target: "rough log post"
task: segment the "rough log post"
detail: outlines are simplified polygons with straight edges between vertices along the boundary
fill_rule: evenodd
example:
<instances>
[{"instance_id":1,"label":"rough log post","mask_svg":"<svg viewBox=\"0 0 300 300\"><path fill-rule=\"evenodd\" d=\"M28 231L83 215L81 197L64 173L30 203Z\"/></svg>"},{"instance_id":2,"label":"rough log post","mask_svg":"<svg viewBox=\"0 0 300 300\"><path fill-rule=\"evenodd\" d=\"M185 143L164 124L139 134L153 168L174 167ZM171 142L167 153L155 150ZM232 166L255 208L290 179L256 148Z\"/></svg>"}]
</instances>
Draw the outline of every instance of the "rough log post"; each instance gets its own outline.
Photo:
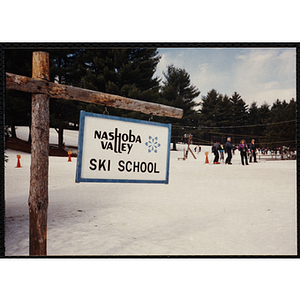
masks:
<instances>
[{"instance_id":1,"label":"rough log post","mask_svg":"<svg viewBox=\"0 0 300 300\"><path fill-rule=\"evenodd\" d=\"M31 157L30 180L30 189L28 202L29 208L30 229L29 244L29 255L35 255L40 256L47 255L47 219L48 197L48 163L49 141L49 96L45 94L32 94L32 108L31 141ZM32 77L38 79L49 81L49 54L45 52L33 52L32 63Z\"/></svg>"}]
</instances>

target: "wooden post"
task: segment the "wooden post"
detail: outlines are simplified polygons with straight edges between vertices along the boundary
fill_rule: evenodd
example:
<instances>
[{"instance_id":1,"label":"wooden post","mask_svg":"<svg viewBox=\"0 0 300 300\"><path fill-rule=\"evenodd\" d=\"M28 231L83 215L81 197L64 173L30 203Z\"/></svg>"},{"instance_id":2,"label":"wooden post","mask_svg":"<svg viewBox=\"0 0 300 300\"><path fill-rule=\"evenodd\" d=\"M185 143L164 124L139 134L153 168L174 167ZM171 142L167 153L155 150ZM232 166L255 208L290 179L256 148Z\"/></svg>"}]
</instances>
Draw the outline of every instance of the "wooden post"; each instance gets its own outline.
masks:
<instances>
[{"instance_id":1,"label":"wooden post","mask_svg":"<svg viewBox=\"0 0 300 300\"><path fill-rule=\"evenodd\" d=\"M28 202L29 208L29 226L30 230L29 243L29 255L36 255L40 256L47 255L47 219L48 197L48 164L49 142L49 96L45 94L32 94L32 108L31 141L31 157L30 180L30 189ZM32 63L32 78L49 81L49 54L45 52L33 52Z\"/></svg>"}]
</instances>

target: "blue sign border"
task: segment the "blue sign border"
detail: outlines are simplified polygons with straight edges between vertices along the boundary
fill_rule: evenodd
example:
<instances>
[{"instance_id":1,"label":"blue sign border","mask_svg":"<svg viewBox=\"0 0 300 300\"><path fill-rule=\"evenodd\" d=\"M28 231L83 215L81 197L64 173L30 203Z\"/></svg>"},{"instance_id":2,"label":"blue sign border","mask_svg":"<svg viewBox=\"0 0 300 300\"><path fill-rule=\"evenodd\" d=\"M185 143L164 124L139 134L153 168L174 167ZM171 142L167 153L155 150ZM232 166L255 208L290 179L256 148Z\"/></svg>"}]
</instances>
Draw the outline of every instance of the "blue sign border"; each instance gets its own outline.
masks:
<instances>
[{"instance_id":1,"label":"blue sign border","mask_svg":"<svg viewBox=\"0 0 300 300\"><path fill-rule=\"evenodd\" d=\"M171 131L171 124L167 124L147 121L120 117L99 114L86 112L84 111L80 111L80 121L79 126L78 145L77 157L76 180L77 183L82 182L100 182L123 183L150 183L169 184L169 177L170 155ZM166 175L165 180L150 180L128 179L109 179L81 178L82 160L83 140L85 121L85 116L100 118L105 119L109 119L127 122L135 123L139 123L154 126L167 127L168 129L167 161L166 168Z\"/></svg>"}]
</instances>

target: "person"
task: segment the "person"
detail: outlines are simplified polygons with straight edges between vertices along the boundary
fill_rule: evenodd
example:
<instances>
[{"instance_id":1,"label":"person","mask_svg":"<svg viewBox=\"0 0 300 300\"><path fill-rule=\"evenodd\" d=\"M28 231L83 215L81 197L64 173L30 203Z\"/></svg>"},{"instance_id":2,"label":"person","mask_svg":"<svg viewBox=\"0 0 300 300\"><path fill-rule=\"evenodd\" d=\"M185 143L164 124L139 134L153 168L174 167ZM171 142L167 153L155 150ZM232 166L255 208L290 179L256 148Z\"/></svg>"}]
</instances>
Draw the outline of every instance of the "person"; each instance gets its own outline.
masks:
<instances>
[{"instance_id":1,"label":"person","mask_svg":"<svg viewBox=\"0 0 300 300\"><path fill-rule=\"evenodd\" d=\"M255 163L257 163L256 156L256 146L255 141L253 138L250 145L250 151L251 153L249 161L251 164L252 160L252 156L253 158Z\"/></svg>"},{"instance_id":2,"label":"person","mask_svg":"<svg viewBox=\"0 0 300 300\"><path fill-rule=\"evenodd\" d=\"M220 162L222 160L224 164L224 147L223 143L221 144L220 145L220 151L219 149L220 155Z\"/></svg>"},{"instance_id":3,"label":"person","mask_svg":"<svg viewBox=\"0 0 300 300\"><path fill-rule=\"evenodd\" d=\"M213 163L216 164L220 164L219 159L219 152L217 152L221 149L220 148L219 142L215 142L215 143L212 147L212 152L214 153L215 157Z\"/></svg>"},{"instance_id":4,"label":"person","mask_svg":"<svg viewBox=\"0 0 300 300\"><path fill-rule=\"evenodd\" d=\"M236 147L232 146L231 142L231 138L229 137L228 136L227 141L225 145L225 149L227 154L227 157L225 161L225 164L232 165L231 161L232 157L232 149Z\"/></svg>"},{"instance_id":5,"label":"person","mask_svg":"<svg viewBox=\"0 0 300 300\"><path fill-rule=\"evenodd\" d=\"M238 149L240 152L242 165L244 165L244 161L245 159L245 164L248 165L247 154L249 152L248 147L244 139L242 139L239 144Z\"/></svg>"}]
</instances>

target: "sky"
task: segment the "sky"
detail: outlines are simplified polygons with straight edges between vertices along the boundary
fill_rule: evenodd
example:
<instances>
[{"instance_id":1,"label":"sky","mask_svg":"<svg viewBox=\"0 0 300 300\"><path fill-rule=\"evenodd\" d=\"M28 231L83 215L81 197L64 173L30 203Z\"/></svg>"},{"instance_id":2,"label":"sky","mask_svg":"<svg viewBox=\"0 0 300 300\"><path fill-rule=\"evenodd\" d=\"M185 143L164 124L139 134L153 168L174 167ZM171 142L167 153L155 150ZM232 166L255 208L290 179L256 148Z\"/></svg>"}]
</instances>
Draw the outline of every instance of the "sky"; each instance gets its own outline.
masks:
<instances>
[{"instance_id":1,"label":"sky","mask_svg":"<svg viewBox=\"0 0 300 300\"><path fill-rule=\"evenodd\" d=\"M210 90L215 89L219 94L230 96L236 91L249 106L255 101L259 107L266 102L271 106L277 99L289 102L292 98L296 99L296 48L159 48L158 50L161 57L155 75L164 80L163 72L167 72L167 66L173 64L175 67L185 69L190 76L191 84L195 85L201 93L195 100L199 104L201 101L202 97L207 95Z\"/></svg>"}]
</instances>

